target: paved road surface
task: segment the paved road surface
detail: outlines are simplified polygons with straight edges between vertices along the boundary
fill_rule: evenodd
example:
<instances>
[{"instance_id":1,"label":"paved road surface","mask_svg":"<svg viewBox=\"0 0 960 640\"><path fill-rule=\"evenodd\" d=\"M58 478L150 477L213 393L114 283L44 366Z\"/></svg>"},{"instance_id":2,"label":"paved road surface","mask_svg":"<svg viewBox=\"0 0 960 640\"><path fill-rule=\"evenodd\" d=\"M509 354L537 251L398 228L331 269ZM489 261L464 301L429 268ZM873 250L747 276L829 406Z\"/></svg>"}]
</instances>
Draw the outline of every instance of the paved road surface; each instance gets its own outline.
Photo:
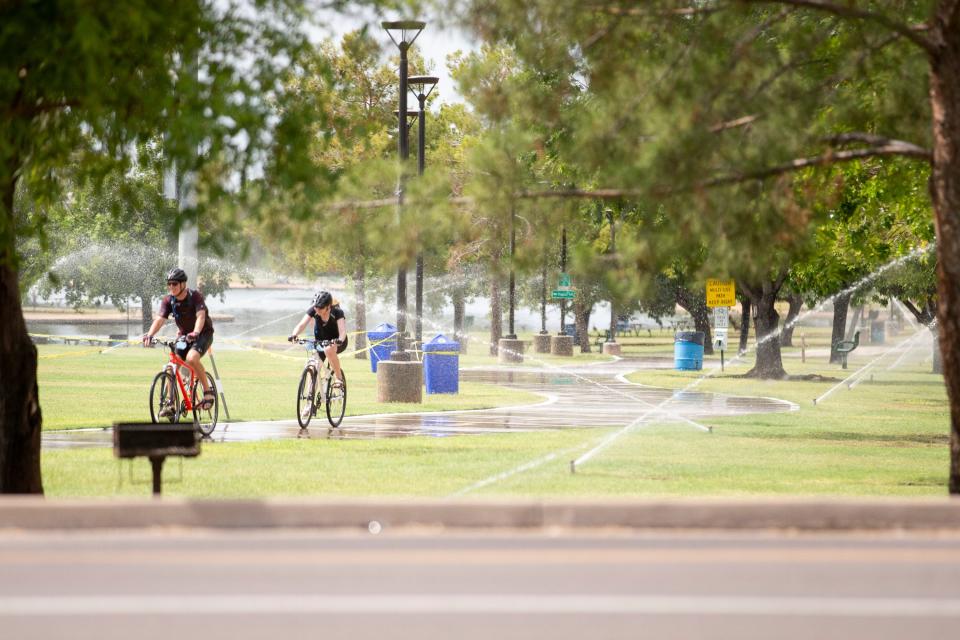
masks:
<instances>
[{"instance_id":1,"label":"paved road surface","mask_svg":"<svg viewBox=\"0 0 960 640\"><path fill-rule=\"evenodd\" d=\"M960 625L960 537L928 534L838 535L679 533L448 533L274 532L168 531L113 533L0 533L0 626L3 638L212 640L218 638L474 639L727 638L829 639L954 638Z\"/></svg>"},{"instance_id":2,"label":"paved road surface","mask_svg":"<svg viewBox=\"0 0 960 640\"><path fill-rule=\"evenodd\" d=\"M498 368L463 370L460 375L463 381L485 382L523 390L543 396L543 402L520 407L470 411L347 417L341 428L330 433L331 437L372 438L417 435L456 435L576 427L623 427L629 424L672 423L681 428L699 428L700 421L716 416L791 411L797 406L785 401L768 398L728 396L694 391L671 391L627 383L622 375L641 368L669 366L665 360L621 360L560 369ZM298 437L302 435L295 419L279 421L231 423L227 428L218 427L213 436L214 441L242 441ZM112 443L112 431L103 429L44 432L42 445L47 448L108 445ZM309 432L310 437L328 437L325 416L319 415L314 421ZM291 391L291 407L296 394Z\"/></svg>"}]
</instances>

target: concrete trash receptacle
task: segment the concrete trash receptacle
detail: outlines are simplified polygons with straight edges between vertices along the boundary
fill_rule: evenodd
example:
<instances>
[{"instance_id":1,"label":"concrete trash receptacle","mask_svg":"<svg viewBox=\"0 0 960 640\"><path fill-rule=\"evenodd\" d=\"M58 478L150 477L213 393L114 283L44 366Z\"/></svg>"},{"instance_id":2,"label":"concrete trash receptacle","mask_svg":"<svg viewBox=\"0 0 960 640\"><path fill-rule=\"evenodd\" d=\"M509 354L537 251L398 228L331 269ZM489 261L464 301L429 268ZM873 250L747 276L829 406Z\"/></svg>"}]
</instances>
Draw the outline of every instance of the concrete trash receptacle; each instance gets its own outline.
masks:
<instances>
[{"instance_id":1,"label":"concrete trash receptacle","mask_svg":"<svg viewBox=\"0 0 960 640\"><path fill-rule=\"evenodd\" d=\"M885 321L876 320L871 322L870 339L871 344L885 344Z\"/></svg>"},{"instance_id":2,"label":"concrete trash receptacle","mask_svg":"<svg viewBox=\"0 0 960 640\"><path fill-rule=\"evenodd\" d=\"M379 360L389 360L391 352L397 350L396 327L388 323L383 323L376 326L373 331L368 331L367 335L370 357L371 370L374 374L377 372Z\"/></svg>"},{"instance_id":3,"label":"concrete trash receptacle","mask_svg":"<svg viewBox=\"0 0 960 640\"><path fill-rule=\"evenodd\" d=\"M702 370L704 333L698 331L686 332L677 332L675 335L675 370Z\"/></svg>"},{"instance_id":4,"label":"concrete trash receptacle","mask_svg":"<svg viewBox=\"0 0 960 640\"><path fill-rule=\"evenodd\" d=\"M458 393L459 367L459 357L460 343L447 339L443 334L439 334L423 345L423 355L424 377L427 394Z\"/></svg>"}]
</instances>

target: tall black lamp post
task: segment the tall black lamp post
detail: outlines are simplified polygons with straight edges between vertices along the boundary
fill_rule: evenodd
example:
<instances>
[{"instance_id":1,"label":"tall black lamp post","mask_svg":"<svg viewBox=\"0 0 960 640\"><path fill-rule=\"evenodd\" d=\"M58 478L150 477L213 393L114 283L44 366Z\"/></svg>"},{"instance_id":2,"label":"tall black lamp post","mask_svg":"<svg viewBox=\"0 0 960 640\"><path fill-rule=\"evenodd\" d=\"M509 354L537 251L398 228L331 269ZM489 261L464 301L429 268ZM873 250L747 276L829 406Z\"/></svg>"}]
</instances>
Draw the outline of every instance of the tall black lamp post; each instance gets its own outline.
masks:
<instances>
[{"instance_id":1,"label":"tall black lamp post","mask_svg":"<svg viewBox=\"0 0 960 640\"><path fill-rule=\"evenodd\" d=\"M505 337L510 340L516 340L517 336L515 333L515 269L514 265L516 236L515 229L515 211L511 206L510 223L510 237L509 242L510 260L509 285L509 316L508 314L509 334Z\"/></svg>"},{"instance_id":2,"label":"tall black lamp post","mask_svg":"<svg viewBox=\"0 0 960 640\"><path fill-rule=\"evenodd\" d=\"M567 266L567 240L565 224L561 229L561 243L560 266L561 274L565 275ZM560 306L560 335L566 335L565 325L566 305L566 300L561 297Z\"/></svg>"},{"instance_id":3,"label":"tall black lamp post","mask_svg":"<svg viewBox=\"0 0 960 640\"><path fill-rule=\"evenodd\" d=\"M401 164L401 170L398 185L398 213L403 204L404 190L404 166L409 155L407 112L408 68L408 51L427 23L422 21L385 21L381 24L400 51L399 82L399 99L398 118L399 124L398 147ZM410 356L404 350L407 309L406 265L400 265L397 276L397 351L390 355L392 360L408 360Z\"/></svg>"},{"instance_id":4,"label":"tall black lamp post","mask_svg":"<svg viewBox=\"0 0 960 640\"><path fill-rule=\"evenodd\" d=\"M616 310L613 292L611 292L610 300L611 314L610 319L609 342L617 342L615 337L617 324L616 317ZM607 208L606 211L610 228L610 250L611 256L615 256L615 222L612 208Z\"/></svg>"},{"instance_id":5,"label":"tall black lamp post","mask_svg":"<svg viewBox=\"0 0 960 640\"><path fill-rule=\"evenodd\" d=\"M419 101L418 122L418 175L422 177L425 167L425 137L426 115L426 100L440 79L436 77L419 75L408 77L408 83L411 90ZM419 247L416 260L415 305L416 309L415 328L415 340L422 346L423 289L424 271L423 253L422 247Z\"/></svg>"}]
</instances>

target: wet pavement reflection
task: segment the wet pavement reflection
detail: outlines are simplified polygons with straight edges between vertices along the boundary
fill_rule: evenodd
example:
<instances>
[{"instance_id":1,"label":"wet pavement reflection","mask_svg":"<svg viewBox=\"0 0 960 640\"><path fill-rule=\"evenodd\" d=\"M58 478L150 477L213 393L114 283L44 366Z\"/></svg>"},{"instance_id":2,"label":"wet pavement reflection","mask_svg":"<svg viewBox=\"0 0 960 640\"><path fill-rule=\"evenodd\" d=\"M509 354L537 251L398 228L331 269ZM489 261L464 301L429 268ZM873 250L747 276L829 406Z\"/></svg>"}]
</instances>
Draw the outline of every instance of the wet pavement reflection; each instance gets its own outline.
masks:
<instances>
[{"instance_id":1,"label":"wet pavement reflection","mask_svg":"<svg viewBox=\"0 0 960 640\"><path fill-rule=\"evenodd\" d=\"M663 361L623 359L564 369L507 368L499 367L460 370L461 381L494 384L543 396L541 403L491 409L422 413L387 414L346 417L339 429L329 429L322 413L315 418L307 432L302 431L295 420L229 423L216 428L212 441L233 442L296 438L327 438L364 439L415 436L442 437L570 428L620 428L635 422L639 424L680 424L690 429L690 423L711 417L792 411L798 407L793 403L771 398L736 396L690 391L661 389L629 383L622 376L637 369L670 366ZM112 429L99 428L45 432L42 440L44 449L112 445Z\"/></svg>"}]
</instances>

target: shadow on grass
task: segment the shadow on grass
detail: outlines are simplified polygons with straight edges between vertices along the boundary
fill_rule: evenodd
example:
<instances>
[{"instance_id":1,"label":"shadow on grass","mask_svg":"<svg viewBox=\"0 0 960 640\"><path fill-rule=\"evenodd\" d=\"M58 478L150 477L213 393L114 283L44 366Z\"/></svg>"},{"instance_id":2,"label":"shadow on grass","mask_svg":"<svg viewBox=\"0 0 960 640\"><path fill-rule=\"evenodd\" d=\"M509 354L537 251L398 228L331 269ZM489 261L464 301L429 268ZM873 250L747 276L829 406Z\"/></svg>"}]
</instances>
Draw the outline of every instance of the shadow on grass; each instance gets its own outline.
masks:
<instances>
[{"instance_id":1,"label":"shadow on grass","mask_svg":"<svg viewBox=\"0 0 960 640\"><path fill-rule=\"evenodd\" d=\"M774 439L799 439L811 441L836 441L866 443L874 443L886 445L903 447L919 445L926 446L942 446L949 445L950 439L949 434L877 434L836 431L826 431L822 432L807 433L786 432L771 436Z\"/></svg>"},{"instance_id":2,"label":"shadow on grass","mask_svg":"<svg viewBox=\"0 0 960 640\"><path fill-rule=\"evenodd\" d=\"M836 383L841 381L841 378L830 377L817 374L787 375L786 377L765 379L757 377L756 375L742 374L732 374L734 375L718 376L714 379L721 380L725 378L757 380L780 382L778 381L789 382L805 382L828 383Z\"/></svg>"},{"instance_id":3,"label":"shadow on grass","mask_svg":"<svg viewBox=\"0 0 960 640\"><path fill-rule=\"evenodd\" d=\"M861 384L873 386L896 386L901 387L905 384L903 381L891 380L870 380L868 379L861 383ZM944 387L945 383L942 377L936 380L918 381L911 380L908 384L912 386L917 385Z\"/></svg>"}]
</instances>

